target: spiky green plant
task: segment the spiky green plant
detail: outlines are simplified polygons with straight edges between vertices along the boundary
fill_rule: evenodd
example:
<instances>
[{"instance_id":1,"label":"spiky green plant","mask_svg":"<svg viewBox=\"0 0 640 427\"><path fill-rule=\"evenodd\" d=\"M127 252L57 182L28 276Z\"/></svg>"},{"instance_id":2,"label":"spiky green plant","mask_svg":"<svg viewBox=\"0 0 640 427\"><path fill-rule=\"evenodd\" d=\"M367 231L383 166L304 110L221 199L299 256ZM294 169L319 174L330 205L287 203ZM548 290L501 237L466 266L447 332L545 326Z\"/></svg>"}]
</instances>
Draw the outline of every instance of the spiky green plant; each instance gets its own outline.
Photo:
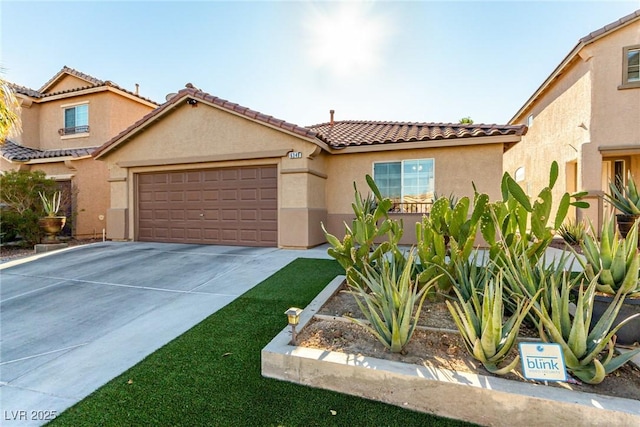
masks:
<instances>
[{"instance_id":1,"label":"spiky green plant","mask_svg":"<svg viewBox=\"0 0 640 427\"><path fill-rule=\"evenodd\" d=\"M455 266L458 261L468 259L475 245L476 232L481 217L489 200L488 194L475 194L470 216L471 200L467 197L461 197L451 209L450 199L445 197L436 200L428 216L423 216L422 221L416 224L417 248L419 257L424 270L419 277L422 282L439 275L438 286L441 291L448 292L455 282ZM448 237L448 249L445 242ZM443 271L449 273L443 275Z\"/></svg>"},{"instance_id":2,"label":"spiky green plant","mask_svg":"<svg viewBox=\"0 0 640 427\"><path fill-rule=\"evenodd\" d=\"M392 205L392 201L388 198L383 197L371 176L366 175L366 180L371 192L367 198L363 198L354 182L355 200L352 206L355 216L350 227L345 223L345 234L342 240L329 233L322 223L322 227L328 242L331 246L328 250L328 254L337 260L344 269L348 278L358 281L360 276L356 272L365 272L365 265L378 265L387 254L402 268L405 262L404 254L399 250L398 245L403 233L402 221L390 218L388 212Z\"/></svg>"},{"instance_id":3,"label":"spiky green plant","mask_svg":"<svg viewBox=\"0 0 640 427\"><path fill-rule=\"evenodd\" d=\"M386 348L395 353L402 351L414 333L418 318L428 290L431 286L433 281L421 287L416 280L412 280L415 265L415 251L410 250L404 268L400 271L394 262L383 259L377 269L368 264L364 264L364 272L354 271L359 277L359 281L352 278L348 280L349 291L354 297L367 322L363 322L357 319L350 319L355 323L363 326L377 338Z\"/></svg>"},{"instance_id":4,"label":"spiky green plant","mask_svg":"<svg viewBox=\"0 0 640 427\"><path fill-rule=\"evenodd\" d=\"M502 200L489 204L481 220L481 231L485 241L489 244L491 259L499 260L506 251L517 252L526 252L531 262L535 264L543 254L553 238L554 231L560 227L567 215L570 206L581 208L587 208L589 204L578 199L587 193L563 194L557 205L555 213L551 212L554 205L552 191L558 177L559 169L558 164L554 161L551 166L548 185L539 192L533 203L520 185L507 172L503 176L501 186Z\"/></svg>"},{"instance_id":5,"label":"spiky green plant","mask_svg":"<svg viewBox=\"0 0 640 427\"><path fill-rule=\"evenodd\" d=\"M584 221L577 221L569 220L564 223L557 229L558 233L567 244L572 245L579 245L582 241L586 232L587 227Z\"/></svg>"},{"instance_id":6,"label":"spiky green plant","mask_svg":"<svg viewBox=\"0 0 640 427\"><path fill-rule=\"evenodd\" d=\"M637 249L638 235L638 221L634 224L626 238L621 238L615 226L614 216L610 216L603 221L600 241L598 241L592 224L589 231L585 234L581 246L585 259L578 257L584 269L586 277L590 280L595 280L598 291L612 295L616 294L621 288L628 289L628 297L640 297L640 283L639 279L640 267L640 254Z\"/></svg>"},{"instance_id":7,"label":"spiky green plant","mask_svg":"<svg viewBox=\"0 0 640 427\"><path fill-rule=\"evenodd\" d=\"M548 281L545 292L549 293L550 298L541 298L532 308L539 320L539 334L542 341L558 343L562 348L566 367L573 375L590 384L597 384L603 381L606 375L616 370L640 352L640 348L615 356L615 334L625 324L640 314L634 315L612 328L613 323L623 302L627 289L621 288L603 315L593 327L590 327L597 280L593 278L585 290L582 282L577 290L577 297L574 314L570 312L569 295L572 287L569 280L565 276L559 288Z\"/></svg>"},{"instance_id":8,"label":"spiky green plant","mask_svg":"<svg viewBox=\"0 0 640 427\"><path fill-rule=\"evenodd\" d=\"M514 253L508 250L502 259L503 275L503 281L506 291L505 304L508 310L512 311L517 308L516 301L523 299L529 300L542 291L540 298L546 299L545 303L550 304L551 293L545 290L559 288L564 280L568 280L571 286L577 286L581 279L580 275L571 275L573 260L569 252L563 252L559 257L555 257L549 260L545 255L533 265L526 253ZM527 322L539 329L539 319L530 311L527 315Z\"/></svg>"},{"instance_id":9,"label":"spiky green plant","mask_svg":"<svg viewBox=\"0 0 640 427\"><path fill-rule=\"evenodd\" d=\"M622 213L628 215L640 215L640 195L636 184L630 171L628 174L626 187L620 180L614 182L610 182L609 185L610 193L606 193L602 196L617 209Z\"/></svg>"},{"instance_id":10,"label":"spiky green plant","mask_svg":"<svg viewBox=\"0 0 640 427\"><path fill-rule=\"evenodd\" d=\"M503 375L510 372L517 366L520 359L517 355L512 361L503 366L499 366L505 361L516 342L520 326L533 304L537 295L531 301L527 302L523 299L519 300L512 316L505 323L503 320L504 314L502 275L502 271L498 268L495 274L481 275L482 281L473 285L478 286L469 299L465 300L464 296L457 286L453 288L459 301L445 302L459 330L467 349L472 356L482 363L489 372L499 375Z\"/></svg>"},{"instance_id":11,"label":"spiky green plant","mask_svg":"<svg viewBox=\"0 0 640 427\"><path fill-rule=\"evenodd\" d=\"M38 193L43 205L47 217L55 217L58 213L60 209L61 199L61 191L57 191L52 194L51 198L47 197L42 191Z\"/></svg>"}]
</instances>

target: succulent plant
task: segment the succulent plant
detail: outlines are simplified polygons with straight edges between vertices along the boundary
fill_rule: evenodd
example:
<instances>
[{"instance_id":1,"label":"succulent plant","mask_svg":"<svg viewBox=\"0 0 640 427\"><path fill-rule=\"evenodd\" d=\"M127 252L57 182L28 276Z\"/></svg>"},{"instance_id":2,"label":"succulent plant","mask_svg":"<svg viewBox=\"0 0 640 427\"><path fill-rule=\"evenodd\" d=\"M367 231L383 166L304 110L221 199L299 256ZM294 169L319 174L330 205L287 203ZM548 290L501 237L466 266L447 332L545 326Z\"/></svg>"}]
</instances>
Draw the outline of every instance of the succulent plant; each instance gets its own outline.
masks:
<instances>
[{"instance_id":1,"label":"succulent plant","mask_svg":"<svg viewBox=\"0 0 640 427\"><path fill-rule=\"evenodd\" d=\"M516 302L522 299L532 299L541 292L540 298L545 300L547 306L551 304L551 293L546 290L559 288L566 279L570 286L577 286L581 279L581 275L571 275L573 260L569 252L563 252L560 256L547 259L545 255L534 264L532 264L526 253L514 253L508 250L502 259L503 277L503 282L506 292L505 304L510 311L517 307ZM527 318L537 329L540 325L539 318L533 312L529 312Z\"/></svg>"},{"instance_id":2,"label":"succulent plant","mask_svg":"<svg viewBox=\"0 0 640 427\"><path fill-rule=\"evenodd\" d=\"M401 272L397 268L396 263L383 259L377 269L366 263L363 272L355 271L361 280L348 279L349 293L353 294L358 305L368 322L368 324L356 319L350 319L355 323L362 325L368 330L384 345L392 352L400 352L407 344L414 332L422 306L431 283L421 287L416 281L412 279L415 266L415 254L412 249Z\"/></svg>"},{"instance_id":3,"label":"succulent plant","mask_svg":"<svg viewBox=\"0 0 640 427\"><path fill-rule=\"evenodd\" d=\"M461 197L452 209L450 199L445 197L436 200L428 217L424 215L421 222L416 224L416 230L418 254L424 271L420 276L421 281L429 280L435 276L439 275L438 288L443 291L449 291L455 280L455 264L460 260L468 259L474 247L477 228L481 217L489 200L488 194L476 194L471 215L468 214L472 204L468 197ZM449 273L442 275L443 271Z\"/></svg>"},{"instance_id":4,"label":"succulent plant","mask_svg":"<svg viewBox=\"0 0 640 427\"><path fill-rule=\"evenodd\" d=\"M579 245L582 241L586 232L586 226L584 221L579 221L567 220L558 228L557 232L567 244L572 245Z\"/></svg>"},{"instance_id":5,"label":"succulent plant","mask_svg":"<svg viewBox=\"0 0 640 427\"><path fill-rule=\"evenodd\" d=\"M577 290L577 298L574 312L570 312L569 298L572 287L566 275L559 287L550 281L545 284L545 292L549 293L550 298L542 298L532 308L539 320L539 334L542 341L558 343L562 348L566 367L574 375L583 381L592 384L597 384L603 381L606 375L616 370L640 352L640 348L615 356L615 334L625 324L640 314L631 316L616 326L611 327L624 301L625 294L622 288L616 295L604 314L593 327L590 327L597 281L594 277L585 290L582 283Z\"/></svg>"},{"instance_id":6,"label":"succulent plant","mask_svg":"<svg viewBox=\"0 0 640 427\"><path fill-rule=\"evenodd\" d=\"M634 224L626 238L621 238L615 227L614 217L610 216L603 221L600 242L597 238L592 225L589 232L585 233L581 246L585 259L578 258L583 266L586 277L590 280L595 280L598 291L608 294L614 295L621 290L630 297L640 297L640 283L639 279L640 269L640 254L637 249L638 237L638 221Z\"/></svg>"},{"instance_id":7,"label":"succulent plant","mask_svg":"<svg viewBox=\"0 0 640 427\"><path fill-rule=\"evenodd\" d=\"M377 265L386 253L391 255L400 268L404 267L405 257L398 248L398 244L403 234L402 221L390 218L388 212L392 205L391 199L382 196L372 177L367 175L366 180L373 194L364 199L354 183L355 201L352 205L355 216L350 228L345 222L345 235L342 240L327 232L323 223L322 227L328 242L331 246L328 250L328 254L337 260L345 270L348 277L354 280L359 280L359 276L354 271L364 272L365 265ZM375 241L386 239L377 245Z\"/></svg>"},{"instance_id":8,"label":"succulent plant","mask_svg":"<svg viewBox=\"0 0 640 427\"><path fill-rule=\"evenodd\" d=\"M518 364L519 356L515 357L512 361L503 366L499 366L505 361L516 342L520 326L525 317L531 308L538 294L528 302L523 299L518 301L517 306L512 315L506 322L502 321L504 316L502 271L498 268L494 274L484 275L479 283L473 284L477 287L467 300L457 287L453 288L459 300L452 302L446 301L447 306L459 330L467 349L471 355L482 363L489 372L500 375L511 372Z\"/></svg>"},{"instance_id":9,"label":"succulent plant","mask_svg":"<svg viewBox=\"0 0 640 427\"><path fill-rule=\"evenodd\" d=\"M589 204L579 200L571 200L585 196L585 192L572 194L564 193L557 205L551 227L548 222L552 219L552 207L554 203L552 195L552 190L558 177L558 164L554 161L551 166L548 185L540 191L532 204L522 187L506 172L503 176L501 187L502 195L502 200L489 204L481 219L481 231L484 238L490 246L490 253L491 259L498 259L507 251L526 252L534 264L544 253L553 237L555 231L564 221L571 205L581 208L587 208Z\"/></svg>"},{"instance_id":10,"label":"succulent plant","mask_svg":"<svg viewBox=\"0 0 640 427\"><path fill-rule=\"evenodd\" d=\"M61 191L57 191L52 194L51 198L47 197L42 191L38 193L43 205L47 217L56 217L60 209L61 199Z\"/></svg>"},{"instance_id":11,"label":"succulent plant","mask_svg":"<svg viewBox=\"0 0 640 427\"><path fill-rule=\"evenodd\" d=\"M602 196L610 203L620 212L627 215L640 215L640 195L633 177L629 171L626 186L619 180L609 183L610 193L606 193Z\"/></svg>"}]
</instances>

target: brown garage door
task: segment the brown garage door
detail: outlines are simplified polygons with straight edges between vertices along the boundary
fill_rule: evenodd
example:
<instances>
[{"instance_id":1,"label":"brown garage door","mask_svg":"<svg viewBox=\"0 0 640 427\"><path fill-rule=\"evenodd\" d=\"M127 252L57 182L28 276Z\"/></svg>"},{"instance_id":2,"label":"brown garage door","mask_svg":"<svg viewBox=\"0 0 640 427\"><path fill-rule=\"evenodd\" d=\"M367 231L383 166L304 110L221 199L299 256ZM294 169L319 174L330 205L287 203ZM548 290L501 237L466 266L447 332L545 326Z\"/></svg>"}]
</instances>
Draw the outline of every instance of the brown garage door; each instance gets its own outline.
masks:
<instances>
[{"instance_id":1,"label":"brown garage door","mask_svg":"<svg viewBox=\"0 0 640 427\"><path fill-rule=\"evenodd\" d=\"M138 240L143 241L260 246L277 246L277 166L262 166L192 171L182 171L142 174L138 175Z\"/></svg>"}]
</instances>

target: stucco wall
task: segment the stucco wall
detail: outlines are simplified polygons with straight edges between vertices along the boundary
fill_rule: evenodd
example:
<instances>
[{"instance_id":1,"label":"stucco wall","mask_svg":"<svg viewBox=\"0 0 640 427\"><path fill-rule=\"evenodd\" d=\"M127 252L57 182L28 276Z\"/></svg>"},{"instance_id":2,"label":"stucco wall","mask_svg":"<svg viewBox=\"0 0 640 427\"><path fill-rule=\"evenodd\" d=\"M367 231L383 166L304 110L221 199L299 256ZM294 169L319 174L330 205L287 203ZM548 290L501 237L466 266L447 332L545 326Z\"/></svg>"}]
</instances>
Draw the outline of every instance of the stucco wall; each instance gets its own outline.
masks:
<instances>
[{"instance_id":1,"label":"stucco wall","mask_svg":"<svg viewBox=\"0 0 640 427\"><path fill-rule=\"evenodd\" d=\"M622 83L623 47L640 44L640 20L635 23L614 32L585 49L593 58L593 92L592 119L593 125L591 130L592 140L600 146L634 144L640 144L640 88L617 89Z\"/></svg>"},{"instance_id":2,"label":"stucco wall","mask_svg":"<svg viewBox=\"0 0 640 427\"><path fill-rule=\"evenodd\" d=\"M41 170L50 178L60 181L71 181L73 194L73 218L68 221L73 223L73 236L82 239L101 238L103 229L106 223L105 217L109 203L109 186L107 180L108 175L106 165L89 158L75 160L67 163L61 162L45 163L30 165L18 163L10 163L3 159L1 165L3 170L16 170L20 168L24 170Z\"/></svg>"},{"instance_id":3,"label":"stucco wall","mask_svg":"<svg viewBox=\"0 0 640 427\"><path fill-rule=\"evenodd\" d=\"M459 197L468 196L473 198L474 192L472 182L476 184L478 191L487 193L493 201L500 197L500 184L502 173L502 144L479 145L388 151L371 153L337 154L331 156L328 168L327 193L328 216L326 225L329 232L341 238L344 234L344 222L351 223L353 216L351 205L354 199L353 182L364 196L369 192L365 177L368 174L373 176L373 162L434 158L435 190L438 194L448 195L452 193ZM394 215L398 218L402 218L405 228L402 243L408 244L415 243L415 223L421 221L421 214Z\"/></svg>"},{"instance_id":4,"label":"stucco wall","mask_svg":"<svg viewBox=\"0 0 640 427\"><path fill-rule=\"evenodd\" d=\"M591 125L590 115L591 83L590 64L578 59L567 71L561 80L554 85L520 118L519 123L526 124L529 116L533 114L533 121L530 125L527 134L523 136L521 141L504 154L504 169L513 176L518 168L525 167L524 180L519 183L530 196L536 196L540 190L548 185L550 166L554 160L559 163L560 174L554 189L553 200L558 200L567 189L566 183L573 180L567 176L566 163L576 162L583 145L590 142L589 129ZM578 185L582 186L582 182L578 179Z\"/></svg>"},{"instance_id":5,"label":"stucco wall","mask_svg":"<svg viewBox=\"0 0 640 427\"><path fill-rule=\"evenodd\" d=\"M104 157L110 170L111 190L111 218L118 223L108 224L108 229L113 231L124 230L123 233L109 234L113 239L136 239L136 193L135 180L138 173L174 170L203 169L270 164L278 166L279 247L309 247L322 243L324 239L320 231L310 232L309 223L321 220L327 215L324 193L326 170L325 162L317 158L318 146L311 142L201 103L194 108L185 102L178 105L160 119ZM291 159L286 154L290 151L303 153L301 158ZM121 214L126 209L126 226L122 225L123 220Z\"/></svg>"},{"instance_id":6,"label":"stucco wall","mask_svg":"<svg viewBox=\"0 0 640 427\"><path fill-rule=\"evenodd\" d=\"M101 145L153 109L152 107L109 90L105 90L78 96L72 94L63 98L38 103L33 101L29 107L22 107L23 132L15 141L29 147L44 150L68 148L97 147ZM81 160L41 162L37 160L26 166L2 160L2 170L14 170L20 167L24 169L41 170L53 177L70 177L77 192L74 209L77 215L74 219L74 237L85 238L101 237L103 228L107 225L105 218L109 205L110 191L109 176L107 165L90 158ZM58 129L64 127L64 105L72 105L88 101L90 132L88 136L59 136ZM66 76L52 91L64 90L87 86L87 83L72 76Z\"/></svg>"},{"instance_id":7,"label":"stucco wall","mask_svg":"<svg viewBox=\"0 0 640 427\"><path fill-rule=\"evenodd\" d=\"M62 78L49 88L47 89L46 93L51 93L60 92L72 89L80 88L85 87L92 86L93 84L74 76L66 74Z\"/></svg>"},{"instance_id":8,"label":"stucco wall","mask_svg":"<svg viewBox=\"0 0 640 427\"><path fill-rule=\"evenodd\" d=\"M39 148L39 138L38 140L40 126L39 122L40 118L40 105L33 103L30 100L22 98L21 103L21 110L20 114L22 123L22 132L18 135L13 135L9 138L18 144L27 145L34 148Z\"/></svg>"},{"instance_id":9,"label":"stucco wall","mask_svg":"<svg viewBox=\"0 0 640 427\"><path fill-rule=\"evenodd\" d=\"M640 43L640 22L635 22L585 46L574 59L570 66L556 79L538 99L512 122L526 124L528 116L533 114L534 120L523 140L506 153L504 159L505 170L513 174L517 168L524 166L526 172L523 187L528 188L533 195L548 183L549 164L555 159L560 164L560 176L554 192L555 201L563 191L590 191L587 201L591 203L591 208L577 214L578 218L588 218L596 224L600 224L603 208L600 196L607 186L603 184L602 173L603 169L601 148L609 146L636 146L640 150L640 88L618 89L622 82L623 47ZM635 157L625 153L627 165L636 176L640 176L640 164ZM614 154L609 154L609 161L620 157Z\"/></svg>"},{"instance_id":10,"label":"stucco wall","mask_svg":"<svg viewBox=\"0 0 640 427\"><path fill-rule=\"evenodd\" d=\"M33 146L39 141L39 148L44 150L66 148L96 147L101 145L153 109L149 106L141 104L109 91L94 93L51 101L40 104L39 120L40 118L38 141L24 140L25 145ZM59 135L58 130L64 127L64 109L68 107L88 102L90 133L86 134L71 135Z\"/></svg>"}]
</instances>

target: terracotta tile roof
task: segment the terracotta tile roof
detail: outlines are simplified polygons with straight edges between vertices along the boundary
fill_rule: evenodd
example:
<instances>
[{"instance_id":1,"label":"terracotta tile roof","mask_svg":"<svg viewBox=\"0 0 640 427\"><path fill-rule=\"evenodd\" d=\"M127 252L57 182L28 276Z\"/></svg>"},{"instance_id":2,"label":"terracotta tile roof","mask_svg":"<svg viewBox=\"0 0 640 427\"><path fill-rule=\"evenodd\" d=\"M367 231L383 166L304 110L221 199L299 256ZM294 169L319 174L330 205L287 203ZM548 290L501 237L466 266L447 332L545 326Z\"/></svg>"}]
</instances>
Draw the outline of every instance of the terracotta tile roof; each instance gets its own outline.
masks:
<instances>
[{"instance_id":1,"label":"terracotta tile roof","mask_svg":"<svg viewBox=\"0 0 640 427\"><path fill-rule=\"evenodd\" d=\"M65 65L61 70L42 86L39 90L39 92L46 92L46 90L61 78L65 74L71 75L86 81L92 86L102 86L105 82L101 80L89 75L76 70Z\"/></svg>"},{"instance_id":2,"label":"terracotta tile roof","mask_svg":"<svg viewBox=\"0 0 640 427\"><path fill-rule=\"evenodd\" d=\"M26 162L30 160L39 159L51 159L65 157L72 157L77 158L90 155L94 151L96 147L50 150L41 150L23 146L8 140L7 139L0 149L1 156L10 161Z\"/></svg>"},{"instance_id":3,"label":"terracotta tile roof","mask_svg":"<svg viewBox=\"0 0 640 427\"><path fill-rule=\"evenodd\" d=\"M99 157L119 144L125 141L164 112L179 103L191 100L202 101L259 122L314 140L331 148L340 149L349 146L353 146L433 140L512 135L520 136L526 133L528 127L521 125L472 124L474 125L431 123L381 122L369 121L336 121L333 125L325 123L304 127L284 121L201 91L189 84L181 90L162 105L149 113L93 152L93 157Z\"/></svg>"},{"instance_id":4,"label":"terracotta tile roof","mask_svg":"<svg viewBox=\"0 0 640 427\"><path fill-rule=\"evenodd\" d=\"M108 80L104 81L80 72L74 69L64 66L57 74L38 90L33 89L12 83L9 85L14 89L16 93L22 94L37 99L43 99L62 94L70 94L88 89L99 87L112 87L133 96L156 105L160 104L150 99L141 96L133 92L123 88ZM52 92L46 92L47 89L66 74L74 76L86 81L87 85L62 91Z\"/></svg>"},{"instance_id":5,"label":"terracotta tile roof","mask_svg":"<svg viewBox=\"0 0 640 427\"><path fill-rule=\"evenodd\" d=\"M585 37L581 38L579 42L585 44L603 35L619 28L623 26L640 17L640 9L634 12L623 17L597 30L592 32Z\"/></svg>"},{"instance_id":6,"label":"terracotta tile roof","mask_svg":"<svg viewBox=\"0 0 640 427\"><path fill-rule=\"evenodd\" d=\"M392 122L372 121L335 121L333 125L329 123L324 123L308 127L318 133L317 138L326 143L333 148L344 148L350 146L396 143L477 137L512 135L520 136L525 134L527 130L526 126L522 125L470 124L431 123Z\"/></svg>"},{"instance_id":7,"label":"terracotta tile roof","mask_svg":"<svg viewBox=\"0 0 640 427\"><path fill-rule=\"evenodd\" d=\"M194 87L190 84L187 84L185 89L181 90L166 102L146 115L96 150L93 155L98 156L109 149L113 145L118 143L121 138L146 124L151 122L153 118L159 115L166 110L171 108L180 102L191 99L203 101L214 105L228 111L233 112L246 117L307 138L316 138L317 132L308 128L302 127L268 115L259 112L204 92Z\"/></svg>"}]
</instances>

